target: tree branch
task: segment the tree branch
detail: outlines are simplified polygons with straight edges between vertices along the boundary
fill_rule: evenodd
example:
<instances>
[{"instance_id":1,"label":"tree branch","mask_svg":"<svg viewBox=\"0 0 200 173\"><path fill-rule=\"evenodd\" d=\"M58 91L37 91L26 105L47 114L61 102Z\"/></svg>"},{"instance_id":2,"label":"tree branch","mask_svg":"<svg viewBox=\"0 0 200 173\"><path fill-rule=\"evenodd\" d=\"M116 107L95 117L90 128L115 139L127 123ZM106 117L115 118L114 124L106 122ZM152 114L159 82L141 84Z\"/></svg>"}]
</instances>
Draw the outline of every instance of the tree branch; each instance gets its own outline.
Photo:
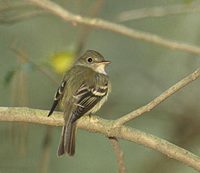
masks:
<instances>
[{"instance_id":1,"label":"tree branch","mask_svg":"<svg viewBox=\"0 0 200 173\"><path fill-rule=\"evenodd\" d=\"M146 8L137 9L121 12L121 13L118 17L119 21L124 22L122 21L127 21L132 20L145 18L150 17L161 17L171 15L181 14L186 13L199 13L200 11L200 5L199 3L195 3L193 4L189 4L191 5L185 4L179 4L167 6L161 6Z\"/></svg>"},{"instance_id":2,"label":"tree branch","mask_svg":"<svg viewBox=\"0 0 200 173\"><path fill-rule=\"evenodd\" d=\"M116 126L119 126L141 115L145 113L146 112L148 112L154 108L158 105L176 92L190 83L195 80L199 77L200 77L200 68L199 68L189 75L181 80L171 87L165 91L160 95L154 99L146 105L135 110L126 115L125 115L120 118L116 120Z\"/></svg>"},{"instance_id":3,"label":"tree branch","mask_svg":"<svg viewBox=\"0 0 200 173\"><path fill-rule=\"evenodd\" d=\"M200 171L200 158L192 153L169 142L165 140L150 134L142 132L136 129L124 126L116 126L115 121L102 119L98 117L94 116L88 117L90 116L83 116L78 122L78 127L95 133L100 133L110 137L114 137L138 143L150 148L160 152L171 158L178 160L183 163L199 171ZM63 120L60 116L63 114L59 112L55 112L54 116L50 117L47 117L48 111L33 109L23 108L0 107L0 121L7 121L26 122L40 124L55 126L59 126L63 125Z\"/></svg>"},{"instance_id":4,"label":"tree branch","mask_svg":"<svg viewBox=\"0 0 200 173\"><path fill-rule=\"evenodd\" d=\"M119 166L118 170L120 170L117 172L122 173L126 173L126 168L124 160L124 155L119 143L120 142L116 139L118 138L113 137L109 137L109 140L114 150L118 164L118 168Z\"/></svg>"},{"instance_id":5,"label":"tree branch","mask_svg":"<svg viewBox=\"0 0 200 173\"><path fill-rule=\"evenodd\" d=\"M200 48L196 46L187 44L185 43L178 42L163 38L157 35L139 31L134 29L129 28L125 26L107 21L102 19L94 18L83 17L79 15L74 14L66 10L57 4L51 1L47 0L26 0L26 1L36 5L39 7L44 9L57 16L58 16L64 20L70 22L75 25L77 24L81 24L93 27L100 29L106 30L123 35L124 35L130 38L135 39L141 40L159 45L165 47L176 50L178 50L191 53L200 55Z\"/></svg>"}]
</instances>

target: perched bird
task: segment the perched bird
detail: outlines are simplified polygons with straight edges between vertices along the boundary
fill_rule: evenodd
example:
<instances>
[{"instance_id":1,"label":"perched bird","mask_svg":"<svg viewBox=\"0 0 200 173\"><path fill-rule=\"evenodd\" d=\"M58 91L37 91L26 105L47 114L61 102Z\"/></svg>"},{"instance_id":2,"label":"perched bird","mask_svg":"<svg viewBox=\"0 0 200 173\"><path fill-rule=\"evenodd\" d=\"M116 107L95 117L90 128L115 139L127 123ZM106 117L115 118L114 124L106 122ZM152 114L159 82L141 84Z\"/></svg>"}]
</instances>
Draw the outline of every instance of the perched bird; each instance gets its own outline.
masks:
<instances>
[{"instance_id":1,"label":"perched bird","mask_svg":"<svg viewBox=\"0 0 200 173\"><path fill-rule=\"evenodd\" d=\"M108 94L111 90L111 84L109 80L108 76L105 70L106 65L110 63L110 61L106 61L102 55L96 51L92 50L87 50L75 63L71 69L67 71L54 97L54 102L48 116L52 114L59 102L64 112L64 125L62 131L60 142L57 153L58 157L66 153L72 157L75 153L75 144L76 124L78 119L84 115L89 115L99 110L100 108L107 99Z\"/></svg>"}]
</instances>

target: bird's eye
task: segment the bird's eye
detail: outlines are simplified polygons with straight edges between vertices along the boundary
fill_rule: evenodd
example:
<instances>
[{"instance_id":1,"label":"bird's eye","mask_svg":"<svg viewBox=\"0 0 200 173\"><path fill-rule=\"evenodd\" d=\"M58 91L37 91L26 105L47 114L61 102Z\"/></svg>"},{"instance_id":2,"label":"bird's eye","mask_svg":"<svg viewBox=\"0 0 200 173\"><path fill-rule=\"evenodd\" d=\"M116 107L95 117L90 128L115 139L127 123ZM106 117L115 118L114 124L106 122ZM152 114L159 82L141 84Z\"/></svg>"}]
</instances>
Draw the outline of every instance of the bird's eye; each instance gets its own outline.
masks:
<instances>
[{"instance_id":1,"label":"bird's eye","mask_svg":"<svg viewBox=\"0 0 200 173\"><path fill-rule=\"evenodd\" d=\"M90 64L93 60L90 56L87 60Z\"/></svg>"}]
</instances>

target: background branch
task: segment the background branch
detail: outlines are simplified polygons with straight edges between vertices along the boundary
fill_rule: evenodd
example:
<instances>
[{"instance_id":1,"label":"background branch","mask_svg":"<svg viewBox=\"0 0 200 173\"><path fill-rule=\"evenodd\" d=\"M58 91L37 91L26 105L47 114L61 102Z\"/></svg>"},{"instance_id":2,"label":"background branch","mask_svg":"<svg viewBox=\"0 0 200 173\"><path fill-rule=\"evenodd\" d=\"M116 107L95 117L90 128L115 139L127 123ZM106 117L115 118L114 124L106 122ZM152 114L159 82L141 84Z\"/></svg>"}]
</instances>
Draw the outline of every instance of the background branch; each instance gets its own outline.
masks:
<instances>
[{"instance_id":1,"label":"background branch","mask_svg":"<svg viewBox=\"0 0 200 173\"><path fill-rule=\"evenodd\" d=\"M160 95L154 99L146 105L137 109L122 117L116 120L116 125L121 125L147 112L151 110L166 99L170 96L174 94L176 92L190 83L195 80L199 77L200 77L200 69L198 69L186 77L181 80L177 83L165 91Z\"/></svg>"},{"instance_id":2,"label":"background branch","mask_svg":"<svg viewBox=\"0 0 200 173\"><path fill-rule=\"evenodd\" d=\"M119 14L118 19L118 20L123 22L124 21L128 21L132 20L145 18L150 17L161 17L170 15L174 15L186 13L199 13L200 11L200 5L199 3L195 3L190 5L186 4L180 4L168 6L162 6L147 8L136 9L132 10L128 10L123 12Z\"/></svg>"},{"instance_id":3,"label":"background branch","mask_svg":"<svg viewBox=\"0 0 200 173\"><path fill-rule=\"evenodd\" d=\"M199 171L200 171L200 158L192 153L169 142L165 140L150 134L142 132L136 129L124 126L120 126L116 127L113 120L107 120L94 116L89 117L84 115L78 122L78 127L95 133L100 133L110 137L114 137L134 142L141 144L145 146L153 149L162 153L171 158L178 160L187 165ZM47 117L48 111L34 109L24 108L18 108L0 107L0 121L11 121L35 123L55 126L59 126L63 125L63 120L60 116L63 114L59 112L55 112L55 116Z\"/></svg>"},{"instance_id":4,"label":"background branch","mask_svg":"<svg viewBox=\"0 0 200 173\"><path fill-rule=\"evenodd\" d=\"M0 0L0 24L13 24L18 23L25 20L32 18L39 15L44 15L46 12L44 10L37 8L33 8L33 6L28 3L21 1L2 1Z\"/></svg>"},{"instance_id":5,"label":"background branch","mask_svg":"<svg viewBox=\"0 0 200 173\"><path fill-rule=\"evenodd\" d=\"M114 150L116 157L119 169L119 173L126 173L126 168L124 160L124 155L119 143L120 142L116 139L118 138L112 137L110 137L108 138Z\"/></svg>"},{"instance_id":6,"label":"background branch","mask_svg":"<svg viewBox=\"0 0 200 173\"><path fill-rule=\"evenodd\" d=\"M59 82L59 81L54 78L56 77L52 77L54 76L45 68L43 67L45 66L42 67L30 59L28 55L25 50L21 49L23 48L18 48L17 49L16 44L15 42L12 46L11 44L11 49L23 63L27 63L32 65L35 68L42 74L48 78L53 84L57 84L58 86Z\"/></svg>"},{"instance_id":7,"label":"background branch","mask_svg":"<svg viewBox=\"0 0 200 173\"><path fill-rule=\"evenodd\" d=\"M79 15L74 14L66 10L57 4L51 1L45 0L26 0L26 1L36 5L39 7L44 9L57 16L58 16L66 21L71 22L75 25L78 24L83 24L89 26L95 27L95 28L107 30L116 33L121 34L133 39L137 39L156 44L172 49L176 50L180 50L182 51L200 55L200 48L196 46L178 42L163 38L157 35L139 31L134 29L129 28L125 26L107 21L102 19L94 18L83 17Z\"/></svg>"}]
</instances>

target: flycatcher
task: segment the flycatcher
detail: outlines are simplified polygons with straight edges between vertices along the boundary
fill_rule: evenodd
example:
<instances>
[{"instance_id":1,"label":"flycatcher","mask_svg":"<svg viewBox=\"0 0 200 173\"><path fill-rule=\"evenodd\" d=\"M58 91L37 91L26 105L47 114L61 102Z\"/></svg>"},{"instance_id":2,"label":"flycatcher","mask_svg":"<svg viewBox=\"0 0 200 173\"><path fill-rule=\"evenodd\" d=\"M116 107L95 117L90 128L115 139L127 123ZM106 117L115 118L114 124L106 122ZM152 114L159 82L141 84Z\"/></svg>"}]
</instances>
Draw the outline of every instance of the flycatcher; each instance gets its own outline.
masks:
<instances>
[{"instance_id":1,"label":"flycatcher","mask_svg":"<svg viewBox=\"0 0 200 173\"><path fill-rule=\"evenodd\" d=\"M75 63L73 67L68 71L66 73L54 97L54 102L48 116L52 114L59 102L64 112L64 125L62 131L60 142L57 153L58 157L66 153L67 153L72 157L75 153L75 144L76 124L78 119L84 115L89 115L98 111L103 104L107 99L108 94L111 90L111 84L109 80L108 76L105 70L106 65L110 63L110 61L106 61L102 55L96 51L92 50L87 50Z\"/></svg>"}]
</instances>

